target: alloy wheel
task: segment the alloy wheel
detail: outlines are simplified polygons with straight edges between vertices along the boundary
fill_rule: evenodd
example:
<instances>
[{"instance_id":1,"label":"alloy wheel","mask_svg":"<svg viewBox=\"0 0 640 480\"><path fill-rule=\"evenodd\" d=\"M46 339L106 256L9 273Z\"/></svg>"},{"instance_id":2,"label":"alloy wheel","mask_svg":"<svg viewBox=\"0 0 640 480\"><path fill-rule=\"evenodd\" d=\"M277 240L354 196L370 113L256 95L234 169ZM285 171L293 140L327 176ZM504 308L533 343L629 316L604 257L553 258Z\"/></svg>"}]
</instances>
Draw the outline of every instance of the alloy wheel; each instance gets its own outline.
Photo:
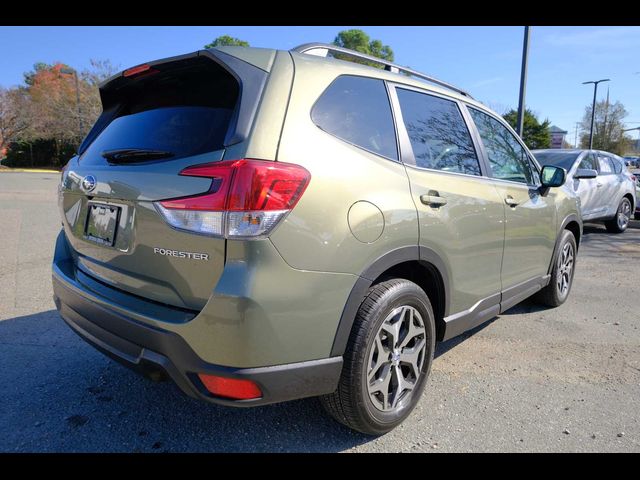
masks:
<instances>
[{"instance_id":1,"label":"alloy wheel","mask_svg":"<svg viewBox=\"0 0 640 480\"><path fill-rule=\"evenodd\" d=\"M574 264L574 251L572 243L566 243L562 249L558 268L559 268L557 283L559 293L563 296L567 293L571 283L572 277L572 272Z\"/></svg>"},{"instance_id":2,"label":"alloy wheel","mask_svg":"<svg viewBox=\"0 0 640 480\"><path fill-rule=\"evenodd\" d=\"M398 409L406 404L417 385L425 359L426 345L426 331L424 321L418 310L411 306L403 305L395 309L387 316L376 334L368 359L367 382L369 397L376 408L386 412Z\"/></svg>"},{"instance_id":3,"label":"alloy wheel","mask_svg":"<svg viewBox=\"0 0 640 480\"><path fill-rule=\"evenodd\" d=\"M627 226L629 222L631 214L631 204L627 201L623 201L620 205L617 215L617 224L620 230L624 230Z\"/></svg>"}]
</instances>

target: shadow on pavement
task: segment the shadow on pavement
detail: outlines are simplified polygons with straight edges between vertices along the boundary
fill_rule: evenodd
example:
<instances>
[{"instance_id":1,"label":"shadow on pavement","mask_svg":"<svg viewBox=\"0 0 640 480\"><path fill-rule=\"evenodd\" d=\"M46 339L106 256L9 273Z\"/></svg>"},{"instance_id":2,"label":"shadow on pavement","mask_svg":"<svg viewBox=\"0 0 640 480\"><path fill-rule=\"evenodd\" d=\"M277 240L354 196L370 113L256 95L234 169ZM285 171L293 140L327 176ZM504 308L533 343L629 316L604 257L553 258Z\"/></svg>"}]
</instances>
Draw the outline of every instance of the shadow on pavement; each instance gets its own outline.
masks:
<instances>
[{"instance_id":1,"label":"shadow on pavement","mask_svg":"<svg viewBox=\"0 0 640 480\"><path fill-rule=\"evenodd\" d=\"M468 331L449 340L442 342L436 343L434 355L434 359L436 359L447 352L463 342L481 331L490 325L495 321L499 319L499 316L497 316Z\"/></svg>"},{"instance_id":2,"label":"shadow on pavement","mask_svg":"<svg viewBox=\"0 0 640 480\"><path fill-rule=\"evenodd\" d=\"M55 309L36 314L0 321L0 382L4 387L0 391L0 401L3 407L0 413L0 451L204 451L217 452L240 451L340 451L368 442L371 438L352 431L328 418L315 398L274 405L245 409L222 407L192 399L183 394L172 382L154 383L103 356L75 335L63 322Z\"/></svg>"}]
</instances>

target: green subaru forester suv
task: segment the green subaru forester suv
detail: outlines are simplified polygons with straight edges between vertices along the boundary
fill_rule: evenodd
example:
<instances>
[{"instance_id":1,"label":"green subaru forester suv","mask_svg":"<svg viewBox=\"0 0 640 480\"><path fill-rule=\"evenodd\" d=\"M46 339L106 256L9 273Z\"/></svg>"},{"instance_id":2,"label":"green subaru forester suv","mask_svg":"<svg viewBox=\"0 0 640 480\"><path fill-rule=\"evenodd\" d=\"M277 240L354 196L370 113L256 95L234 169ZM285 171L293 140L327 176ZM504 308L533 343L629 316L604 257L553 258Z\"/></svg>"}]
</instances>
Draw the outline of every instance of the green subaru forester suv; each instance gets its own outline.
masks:
<instances>
[{"instance_id":1,"label":"green subaru forester suv","mask_svg":"<svg viewBox=\"0 0 640 480\"><path fill-rule=\"evenodd\" d=\"M447 340L482 323L532 295L548 306L562 305L570 292L582 226L577 198L564 186L565 170L551 166L542 168L504 120L461 90L429 76L361 54L325 44L307 44L290 51L236 47L210 49L135 66L107 80L100 89L103 112L63 172L58 196L63 228L57 240L52 272L56 306L68 326L100 351L154 379L171 378L187 395L224 405L246 407L316 396L335 419L366 434L383 434L405 420L420 399L433 361L435 342Z\"/></svg>"}]
</instances>

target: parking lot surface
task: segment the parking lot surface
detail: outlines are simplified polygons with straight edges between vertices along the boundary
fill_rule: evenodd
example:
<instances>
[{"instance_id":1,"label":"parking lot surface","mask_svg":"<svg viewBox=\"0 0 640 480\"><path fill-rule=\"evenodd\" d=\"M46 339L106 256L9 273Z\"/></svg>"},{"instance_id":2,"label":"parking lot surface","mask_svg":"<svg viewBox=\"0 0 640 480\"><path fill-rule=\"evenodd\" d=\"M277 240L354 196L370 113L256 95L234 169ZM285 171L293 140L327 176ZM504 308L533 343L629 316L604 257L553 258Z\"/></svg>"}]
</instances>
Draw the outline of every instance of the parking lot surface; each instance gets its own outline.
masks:
<instances>
[{"instance_id":1,"label":"parking lot surface","mask_svg":"<svg viewBox=\"0 0 640 480\"><path fill-rule=\"evenodd\" d=\"M377 439L357 434L335 423L323 413L315 398L252 409L231 409L203 403L186 397L170 382L155 384L106 358L75 335L58 316L52 300L50 265L54 241L60 227L56 202L57 175L38 173L0 173L0 442L0 451L162 452L295 451L315 452L568 451L640 451L640 222L634 222L624 235L609 235L602 225L587 225L579 253L573 289L567 302L558 309L543 309L528 300L473 331L438 346L432 372L424 395L410 419L394 431Z\"/></svg>"}]
</instances>

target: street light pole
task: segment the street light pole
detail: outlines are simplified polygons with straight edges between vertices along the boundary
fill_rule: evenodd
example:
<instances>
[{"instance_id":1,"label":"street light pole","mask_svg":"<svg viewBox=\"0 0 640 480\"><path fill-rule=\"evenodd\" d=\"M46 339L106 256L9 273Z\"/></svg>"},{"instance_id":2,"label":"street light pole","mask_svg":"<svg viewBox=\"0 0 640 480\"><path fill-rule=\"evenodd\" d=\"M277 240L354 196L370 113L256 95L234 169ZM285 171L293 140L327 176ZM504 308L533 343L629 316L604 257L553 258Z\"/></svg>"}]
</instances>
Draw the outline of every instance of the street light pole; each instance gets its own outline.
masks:
<instances>
[{"instance_id":1,"label":"street light pole","mask_svg":"<svg viewBox=\"0 0 640 480\"><path fill-rule=\"evenodd\" d=\"M76 102L78 121L78 126L79 130L78 134L80 137L82 136L83 126L81 111L80 97L79 86L79 81L77 71L69 67L69 68L65 67L60 69L60 73L67 74L72 74L74 77L76 96Z\"/></svg>"},{"instance_id":2,"label":"street light pole","mask_svg":"<svg viewBox=\"0 0 640 480\"><path fill-rule=\"evenodd\" d=\"M519 98L518 115L517 119L516 130L519 136L522 137L523 131L523 126L525 107L526 78L527 76L528 53L529 35L529 26L525 26L523 44L523 48L521 72L520 89Z\"/></svg>"},{"instance_id":3,"label":"street light pole","mask_svg":"<svg viewBox=\"0 0 640 480\"><path fill-rule=\"evenodd\" d=\"M598 84L602 82L607 82L611 79L602 79L597 81L591 81L583 82L583 84L589 84L594 83L594 91L592 109L591 126L590 130L589 143L589 149L591 150L593 146L593 136L595 116L596 98L597 94L597 90Z\"/></svg>"}]
</instances>

